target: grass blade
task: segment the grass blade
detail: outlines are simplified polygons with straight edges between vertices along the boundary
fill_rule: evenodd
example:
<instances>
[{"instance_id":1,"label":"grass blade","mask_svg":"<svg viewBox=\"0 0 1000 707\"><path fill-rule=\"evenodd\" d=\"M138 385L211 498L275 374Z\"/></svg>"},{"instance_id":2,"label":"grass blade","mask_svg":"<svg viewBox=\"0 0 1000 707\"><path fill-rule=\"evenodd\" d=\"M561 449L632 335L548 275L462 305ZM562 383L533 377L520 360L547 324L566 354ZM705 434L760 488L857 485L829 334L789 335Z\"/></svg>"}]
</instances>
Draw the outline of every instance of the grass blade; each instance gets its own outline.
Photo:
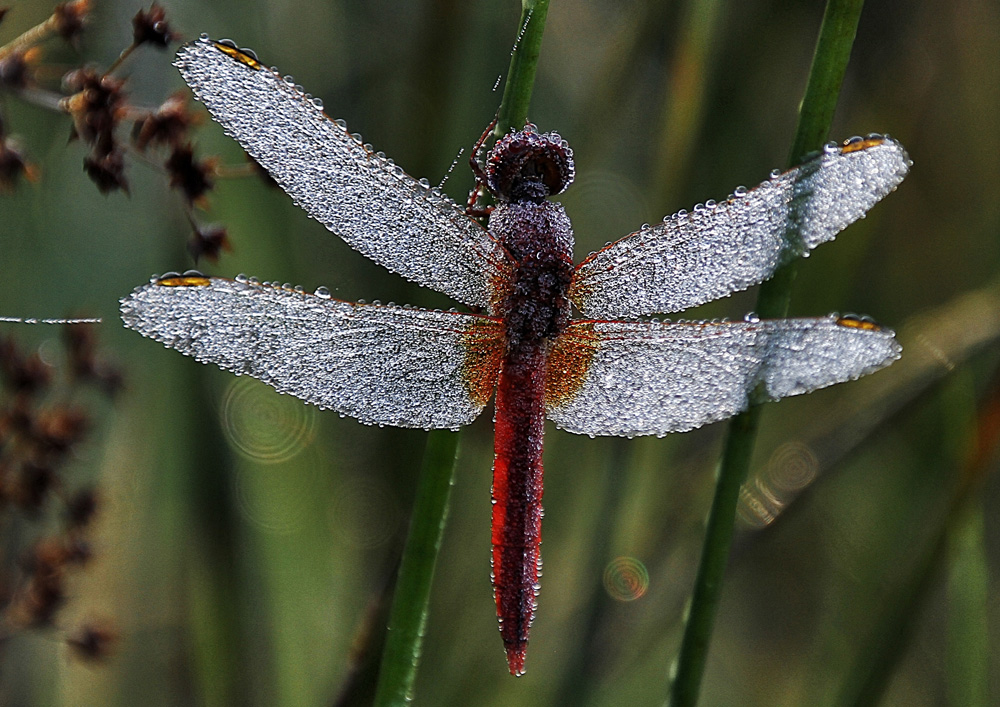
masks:
<instances>
[{"instance_id":1,"label":"grass blade","mask_svg":"<svg viewBox=\"0 0 1000 707\"><path fill-rule=\"evenodd\" d=\"M670 704L676 707L691 707L697 703L714 622L721 594L722 581L731 544L739 492L748 470L755 443L761 407L752 407L731 422L720 464L715 492L708 518L702 554L691 599L683 638L670 689ZM796 164L804 154L820 148L826 140L863 5L863 0L828 0L791 151L790 164ZM756 311L763 318L782 317L787 313L795 267L790 265L780 269L773 278L761 286Z\"/></svg>"}]
</instances>

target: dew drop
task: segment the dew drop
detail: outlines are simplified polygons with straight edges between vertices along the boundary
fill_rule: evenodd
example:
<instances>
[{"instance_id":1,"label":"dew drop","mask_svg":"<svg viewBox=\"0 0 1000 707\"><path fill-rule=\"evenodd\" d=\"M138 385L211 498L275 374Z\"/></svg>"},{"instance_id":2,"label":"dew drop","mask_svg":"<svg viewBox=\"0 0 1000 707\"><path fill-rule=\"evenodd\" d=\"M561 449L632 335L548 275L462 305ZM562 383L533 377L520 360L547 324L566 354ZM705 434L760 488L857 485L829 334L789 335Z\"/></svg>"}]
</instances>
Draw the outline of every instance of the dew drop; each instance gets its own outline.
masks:
<instances>
[{"instance_id":1,"label":"dew drop","mask_svg":"<svg viewBox=\"0 0 1000 707\"><path fill-rule=\"evenodd\" d=\"M323 299L331 299L331 294L328 288L324 286L320 286L315 289L314 294L316 296Z\"/></svg>"}]
</instances>

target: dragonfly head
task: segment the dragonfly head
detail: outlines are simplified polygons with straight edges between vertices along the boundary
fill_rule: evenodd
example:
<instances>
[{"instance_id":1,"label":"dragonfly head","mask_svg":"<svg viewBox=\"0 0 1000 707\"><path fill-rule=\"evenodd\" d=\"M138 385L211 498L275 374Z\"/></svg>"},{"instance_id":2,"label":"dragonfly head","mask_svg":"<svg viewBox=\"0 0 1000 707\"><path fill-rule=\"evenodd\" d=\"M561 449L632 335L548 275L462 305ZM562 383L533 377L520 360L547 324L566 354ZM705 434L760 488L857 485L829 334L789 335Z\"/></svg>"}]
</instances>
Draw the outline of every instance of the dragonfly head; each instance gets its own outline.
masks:
<instances>
[{"instance_id":1,"label":"dragonfly head","mask_svg":"<svg viewBox=\"0 0 1000 707\"><path fill-rule=\"evenodd\" d=\"M522 130L510 133L496 142L487 159L486 169L488 189L500 201L525 201L540 202L549 196L561 193L572 183L575 172L572 151L566 141L557 133L539 133L534 125L529 123Z\"/></svg>"}]
</instances>

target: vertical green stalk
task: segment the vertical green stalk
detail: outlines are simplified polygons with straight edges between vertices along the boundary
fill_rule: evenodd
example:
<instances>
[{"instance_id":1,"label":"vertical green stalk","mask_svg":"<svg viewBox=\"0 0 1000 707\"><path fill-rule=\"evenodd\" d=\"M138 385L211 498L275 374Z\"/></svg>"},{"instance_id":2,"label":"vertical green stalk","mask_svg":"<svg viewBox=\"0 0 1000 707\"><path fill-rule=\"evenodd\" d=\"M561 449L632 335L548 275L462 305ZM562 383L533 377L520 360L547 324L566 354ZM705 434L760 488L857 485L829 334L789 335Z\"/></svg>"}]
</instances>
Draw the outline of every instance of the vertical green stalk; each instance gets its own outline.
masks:
<instances>
[{"instance_id":1,"label":"vertical green stalk","mask_svg":"<svg viewBox=\"0 0 1000 707\"><path fill-rule=\"evenodd\" d=\"M990 703L989 688L989 674L990 638L987 622L983 621L991 602L989 594L989 561L986 546L982 494L973 493L961 503L956 505L947 529L948 553L948 610L946 668L948 706L953 707L985 707Z\"/></svg>"},{"instance_id":2,"label":"vertical green stalk","mask_svg":"<svg viewBox=\"0 0 1000 707\"><path fill-rule=\"evenodd\" d=\"M386 644L383 654L375 702L376 707L404 705L411 701L421 650L433 575L445 525L459 441L459 434L436 430L429 433L419 485L391 609ZM498 116L497 135L524 125L531 96L549 0L523 0L521 20Z\"/></svg>"},{"instance_id":3,"label":"vertical green stalk","mask_svg":"<svg viewBox=\"0 0 1000 707\"><path fill-rule=\"evenodd\" d=\"M761 407L754 406L732 420L720 464L715 493L707 521L706 536L689 608L686 626L670 690L670 704L674 707L691 707L697 703L714 622L720 598L723 576L730 549L740 488L747 474L755 443ZM798 164L806 153L822 148L829 130L864 0L828 0L799 117L797 129L790 155L790 165ZM781 317L787 312L794 273L793 265L786 265L778 270L773 278L761 286L756 310L762 318Z\"/></svg>"},{"instance_id":4,"label":"vertical green stalk","mask_svg":"<svg viewBox=\"0 0 1000 707\"><path fill-rule=\"evenodd\" d=\"M522 15L499 111L495 135L499 136L514 128L518 129L524 126L527 118L549 3L549 0L522 0Z\"/></svg>"},{"instance_id":5,"label":"vertical green stalk","mask_svg":"<svg viewBox=\"0 0 1000 707\"><path fill-rule=\"evenodd\" d=\"M446 521L459 444L459 434L444 430L429 432L415 501L390 613L387 637L382 659L375 701L375 706L384 707L407 704L412 700L414 683L421 653L432 581Z\"/></svg>"}]
</instances>

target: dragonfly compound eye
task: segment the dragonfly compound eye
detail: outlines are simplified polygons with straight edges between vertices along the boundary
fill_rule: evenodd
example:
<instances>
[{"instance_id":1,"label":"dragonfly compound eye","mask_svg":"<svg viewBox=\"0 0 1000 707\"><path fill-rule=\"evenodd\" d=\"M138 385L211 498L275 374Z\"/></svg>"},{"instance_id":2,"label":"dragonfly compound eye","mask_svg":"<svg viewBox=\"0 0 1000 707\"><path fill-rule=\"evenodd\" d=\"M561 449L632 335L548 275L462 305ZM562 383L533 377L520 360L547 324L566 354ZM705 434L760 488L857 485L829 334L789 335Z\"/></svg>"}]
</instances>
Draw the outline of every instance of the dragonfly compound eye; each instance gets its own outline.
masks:
<instances>
[{"instance_id":1,"label":"dragonfly compound eye","mask_svg":"<svg viewBox=\"0 0 1000 707\"><path fill-rule=\"evenodd\" d=\"M500 201L542 201L545 197L561 193L572 183L575 172L572 151L558 133L538 133L534 125L528 124L523 130L506 135L497 142L491 151L486 164L490 190Z\"/></svg>"}]
</instances>

